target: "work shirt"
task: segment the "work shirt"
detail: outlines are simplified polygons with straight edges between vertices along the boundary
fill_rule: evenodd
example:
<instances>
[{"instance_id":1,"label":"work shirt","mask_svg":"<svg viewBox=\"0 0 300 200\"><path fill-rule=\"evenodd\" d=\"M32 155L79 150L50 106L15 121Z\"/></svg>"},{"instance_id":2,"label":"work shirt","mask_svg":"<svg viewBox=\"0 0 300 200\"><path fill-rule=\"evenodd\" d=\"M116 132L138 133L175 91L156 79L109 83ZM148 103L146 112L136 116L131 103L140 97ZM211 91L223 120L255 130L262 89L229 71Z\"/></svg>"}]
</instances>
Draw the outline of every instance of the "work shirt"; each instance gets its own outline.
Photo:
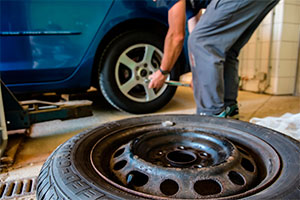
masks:
<instances>
[{"instance_id":1,"label":"work shirt","mask_svg":"<svg viewBox=\"0 0 300 200\"><path fill-rule=\"evenodd\" d=\"M206 6L212 1L210 0L186 0L186 11L187 19L189 19L196 15L199 11L200 9L204 8L208 7ZM171 9L173 5L174 5L180 0L159 0L162 1L167 5L168 9Z\"/></svg>"}]
</instances>

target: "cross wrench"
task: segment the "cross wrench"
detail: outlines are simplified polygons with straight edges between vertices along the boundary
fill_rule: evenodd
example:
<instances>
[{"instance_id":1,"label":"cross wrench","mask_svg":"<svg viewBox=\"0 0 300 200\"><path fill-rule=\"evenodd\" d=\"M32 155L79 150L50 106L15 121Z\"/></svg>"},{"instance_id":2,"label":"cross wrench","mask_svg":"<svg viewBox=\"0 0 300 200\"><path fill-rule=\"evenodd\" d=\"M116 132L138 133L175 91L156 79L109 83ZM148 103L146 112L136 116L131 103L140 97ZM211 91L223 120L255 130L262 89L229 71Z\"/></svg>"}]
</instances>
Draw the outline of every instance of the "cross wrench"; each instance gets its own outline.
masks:
<instances>
[{"instance_id":1,"label":"cross wrench","mask_svg":"<svg viewBox=\"0 0 300 200\"><path fill-rule=\"evenodd\" d=\"M187 83L185 83L177 81L176 81L169 80L165 81L165 85L166 84L170 86L180 86L187 87L191 87L191 84ZM145 79L145 82L148 83L152 80L149 79Z\"/></svg>"}]
</instances>

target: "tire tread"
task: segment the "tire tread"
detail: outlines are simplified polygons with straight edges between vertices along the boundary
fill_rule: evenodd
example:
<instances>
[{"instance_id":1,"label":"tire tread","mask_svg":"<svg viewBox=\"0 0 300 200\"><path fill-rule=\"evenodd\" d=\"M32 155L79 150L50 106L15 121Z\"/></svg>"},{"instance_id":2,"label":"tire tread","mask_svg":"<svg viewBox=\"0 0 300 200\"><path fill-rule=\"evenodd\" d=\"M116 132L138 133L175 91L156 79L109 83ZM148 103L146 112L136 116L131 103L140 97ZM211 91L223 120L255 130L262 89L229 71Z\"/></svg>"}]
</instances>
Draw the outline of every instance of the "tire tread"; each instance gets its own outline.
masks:
<instances>
[{"instance_id":1,"label":"tire tread","mask_svg":"<svg viewBox=\"0 0 300 200\"><path fill-rule=\"evenodd\" d=\"M51 169L56 168L63 171L64 166L59 164L59 162L63 163L66 158L62 156L63 152L64 152L68 149L71 151L73 145L81 138L90 131L87 130L75 136L63 144L58 147L49 157L43 165L37 180L37 188L36 193L37 199L41 200L58 199L56 200L74 198L66 197L63 191L61 191L59 183L55 179L55 175L65 175L63 174L59 174L54 170L52 173ZM78 176L75 177L79 178L70 182L64 182L65 186L67 186L70 191L72 186L74 187L73 192L77 199L108 199L106 195L92 188L87 181ZM75 192L76 189L80 192Z\"/></svg>"}]
</instances>

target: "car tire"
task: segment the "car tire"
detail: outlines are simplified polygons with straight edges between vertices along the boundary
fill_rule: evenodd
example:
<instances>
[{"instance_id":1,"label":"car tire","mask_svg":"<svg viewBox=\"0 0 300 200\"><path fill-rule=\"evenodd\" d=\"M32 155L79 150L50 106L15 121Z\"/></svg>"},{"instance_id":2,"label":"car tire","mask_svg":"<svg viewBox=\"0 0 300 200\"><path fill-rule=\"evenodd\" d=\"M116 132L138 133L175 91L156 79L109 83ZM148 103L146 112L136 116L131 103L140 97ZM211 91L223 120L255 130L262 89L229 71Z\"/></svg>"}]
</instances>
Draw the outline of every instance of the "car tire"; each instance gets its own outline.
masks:
<instances>
[{"instance_id":1,"label":"car tire","mask_svg":"<svg viewBox=\"0 0 300 200\"><path fill-rule=\"evenodd\" d=\"M148 76L158 70L161 61L164 41L164 35L155 31L145 30L133 30L116 36L107 46L103 54L99 68L99 82L102 93L108 102L118 109L129 113L140 114L153 112L161 108L169 102L174 95L177 87L170 87L166 85L159 89L150 89L147 87L149 82ZM179 80L178 66L177 63L167 79L175 80ZM148 54L145 52L151 52Z\"/></svg>"},{"instance_id":2,"label":"car tire","mask_svg":"<svg viewBox=\"0 0 300 200\"><path fill-rule=\"evenodd\" d=\"M300 147L299 142L276 131L245 122L233 120L215 118L190 115L162 115L158 116L151 116L136 118L131 118L104 124L94 129L83 132L70 139L56 149L43 165L38 178L37 187L37 199L108 199L174 199L177 197L172 195L152 196L128 188L116 187L123 184L117 181L113 185L99 175L99 172L109 170L109 160L116 156L117 149L129 140L133 140L134 144L140 140L132 136L136 134L140 136L150 132L151 138L155 132L171 134L177 131L190 133L188 129L192 129L199 132L200 134L205 133L214 134L225 138L238 145L244 142L246 143L243 152L247 149L254 155L261 155L267 157L258 162L258 167L262 167L264 162L267 168L258 172L264 177L252 187L246 189L248 191L241 191L236 194L225 196L218 198L214 196L207 196L208 199L299 199L300 194L299 181L300 171L299 165ZM272 160L276 158L268 156L268 151L261 151L260 147L264 148L265 145L270 147L280 158L280 168L277 173L272 174L277 167ZM259 141L254 147L249 138ZM112 181L115 175L104 172L105 176L110 176ZM155 179L155 184L150 186L151 188L161 183ZM178 170L178 179L181 180L180 171ZM271 174L273 180L266 180ZM152 166L151 172L158 168ZM143 170L140 166L136 166L139 170ZM163 176L168 174L161 174L158 176ZM197 177L190 177L190 180ZM181 135L177 132L177 137Z\"/></svg>"}]
</instances>

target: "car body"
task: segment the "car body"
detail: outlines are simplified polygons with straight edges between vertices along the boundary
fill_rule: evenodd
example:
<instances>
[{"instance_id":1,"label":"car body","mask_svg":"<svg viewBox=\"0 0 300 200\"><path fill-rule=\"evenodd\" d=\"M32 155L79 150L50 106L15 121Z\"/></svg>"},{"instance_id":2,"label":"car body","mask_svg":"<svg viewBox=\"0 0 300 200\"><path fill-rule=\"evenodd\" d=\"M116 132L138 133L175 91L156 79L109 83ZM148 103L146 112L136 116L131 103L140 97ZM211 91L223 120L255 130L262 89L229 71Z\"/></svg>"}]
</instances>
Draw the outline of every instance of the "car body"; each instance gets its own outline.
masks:
<instances>
[{"instance_id":1,"label":"car body","mask_svg":"<svg viewBox=\"0 0 300 200\"><path fill-rule=\"evenodd\" d=\"M121 37L123 33L134 32L142 30L146 33L154 30L162 39L167 31L167 8L162 5L158 6L153 0L89 0L85 1L79 0L41 0L33 1L21 0L15 1L1 0L1 19L0 42L1 48L0 71L2 80L13 93L26 93L59 92L59 93L85 91L92 86L105 90L100 84L100 75L105 62L107 50L113 41L118 42L116 38ZM186 72L188 68L186 56L183 55L179 61L180 68L175 78L180 74ZM131 111L117 105L113 105L122 110ZM110 102L114 104L110 97L108 97ZM143 104L148 103L148 101L142 101Z\"/></svg>"}]
</instances>

